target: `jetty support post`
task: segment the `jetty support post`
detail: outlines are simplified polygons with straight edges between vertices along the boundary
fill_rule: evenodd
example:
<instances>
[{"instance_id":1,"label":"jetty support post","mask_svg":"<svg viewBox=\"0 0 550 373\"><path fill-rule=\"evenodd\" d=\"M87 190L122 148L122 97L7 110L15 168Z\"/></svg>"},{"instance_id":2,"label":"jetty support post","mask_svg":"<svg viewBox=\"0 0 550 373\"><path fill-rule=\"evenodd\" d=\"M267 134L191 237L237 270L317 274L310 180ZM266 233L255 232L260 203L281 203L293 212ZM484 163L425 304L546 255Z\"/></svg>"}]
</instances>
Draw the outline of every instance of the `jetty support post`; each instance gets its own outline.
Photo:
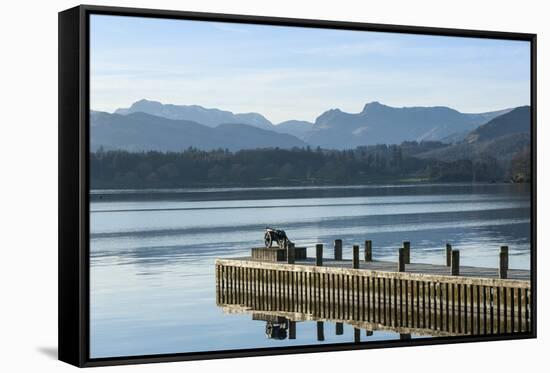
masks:
<instances>
[{"instance_id":1,"label":"jetty support post","mask_svg":"<svg viewBox=\"0 0 550 373\"><path fill-rule=\"evenodd\" d=\"M459 274L460 258L460 254L459 250L452 250L451 259L451 275L456 276L460 275Z\"/></svg>"},{"instance_id":2,"label":"jetty support post","mask_svg":"<svg viewBox=\"0 0 550 373\"><path fill-rule=\"evenodd\" d=\"M343 335L344 328L343 327L343 323L339 322L336 322L335 327L335 334L338 335Z\"/></svg>"},{"instance_id":3,"label":"jetty support post","mask_svg":"<svg viewBox=\"0 0 550 373\"><path fill-rule=\"evenodd\" d=\"M354 343L359 343L360 341L360 333L361 329L357 328L354 328Z\"/></svg>"},{"instance_id":4,"label":"jetty support post","mask_svg":"<svg viewBox=\"0 0 550 373\"><path fill-rule=\"evenodd\" d=\"M288 324L289 326L289 339L296 339L296 321L289 320Z\"/></svg>"},{"instance_id":5,"label":"jetty support post","mask_svg":"<svg viewBox=\"0 0 550 373\"><path fill-rule=\"evenodd\" d=\"M287 247L287 263L290 264L294 264L295 262L295 247L294 243L289 243Z\"/></svg>"},{"instance_id":6,"label":"jetty support post","mask_svg":"<svg viewBox=\"0 0 550 373\"><path fill-rule=\"evenodd\" d=\"M359 267L359 245L353 245L353 255L352 266L354 269L358 269Z\"/></svg>"},{"instance_id":7,"label":"jetty support post","mask_svg":"<svg viewBox=\"0 0 550 373\"><path fill-rule=\"evenodd\" d=\"M342 240L340 239L336 239L334 242L334 260L342 260Z\"/></svg>"},{"instance_id":8,"label":"jetty support post","mask_svg":"<svg viewBox=\"0 0 550 373\"><path fill-rule=\"evenodd\" d=\"M317 340L320 341L324 341L324 322L322 321L317 321Z\"/></svg>"},{"instance_id":9,"label":"jetty support post","mask_svg":"<svg viewBox=\"0 0 550 373\"><path fill-rule=\"evenodd\" d=\"M451 244L447 243L446 246L446 266L449 267L451 266L451 256L452 248Z\"/></svg>"},{"instance_id":10,"label":"jetty support post","mask_svg":"<svg viewBox=\"0 0 550 373\"><path fill-rule=\"evenodd\" d=\"M508 266L509 262L508 246L501 246L500 248L499 259L499 277L502 279L507 279Z\"/></svg>"},{"instance_id":11,"label":"jetty support post","mask_svg":"<svg viewBox=\"0 0 550 373\"><path fill-rule=\"evenodd\" d=\"M369 262L372 261L372 241L370 240L366 240L365 243L365 262Z\"/></svg>"},{"instance_id":12,"label":"jetty support post","mask_svg":"<svg viewBox=\"0 0 550 373\"><path fill-rule=\"evenodd\" d=\"M404 241L403 243L403 247L405 250L405 264L410 264L410 241Z\"/></svg>"},{"instance_id":13,"label":"jetty support post","mask_svg":"<svg viewBox=\"0 0 550 373\"><path fill-rule=\"evenodd\" d=\"M398 272L404 272L405 270L405 250L404 248L400 248L398 251Z\"/></svg>"},{"instance_id":14,"label":"jetty support post","mask_svg":"<svg viewBox=\"0 0 550 373\"><path fill-rule=\"evenodd\" d=\"M316 244L316 266L322 266L323 264L323 244Z\"/></svg>"}]
</instances>

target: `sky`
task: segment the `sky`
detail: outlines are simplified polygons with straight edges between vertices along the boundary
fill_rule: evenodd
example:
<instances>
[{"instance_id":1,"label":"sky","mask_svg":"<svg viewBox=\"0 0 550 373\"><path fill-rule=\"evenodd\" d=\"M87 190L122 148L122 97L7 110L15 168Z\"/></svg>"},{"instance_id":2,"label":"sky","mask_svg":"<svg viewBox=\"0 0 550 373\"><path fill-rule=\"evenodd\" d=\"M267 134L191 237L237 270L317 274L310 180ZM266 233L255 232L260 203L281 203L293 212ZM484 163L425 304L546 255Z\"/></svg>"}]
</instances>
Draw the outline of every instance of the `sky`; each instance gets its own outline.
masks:
<instances>
[{"instance_id":1,"label":"sky","mask_svg":"<svg viewBox=\"0 0 550 373\"><path fill-rule=\"evenodd\" d=\"M197 105L240 113L259 112L274 123L292 119L312 121L326 110L338 108L346 112L359 113L367 102L377 101L394 107L415 106L446 106L468 113L483 112L525 105L530 103L530 42L457 37L451 37L242 24L98 15L92 15L90 26L90 97L92 109L111 112L141 99L155 100L164 103L183 105Z\"/></svg>"}]
</instances>

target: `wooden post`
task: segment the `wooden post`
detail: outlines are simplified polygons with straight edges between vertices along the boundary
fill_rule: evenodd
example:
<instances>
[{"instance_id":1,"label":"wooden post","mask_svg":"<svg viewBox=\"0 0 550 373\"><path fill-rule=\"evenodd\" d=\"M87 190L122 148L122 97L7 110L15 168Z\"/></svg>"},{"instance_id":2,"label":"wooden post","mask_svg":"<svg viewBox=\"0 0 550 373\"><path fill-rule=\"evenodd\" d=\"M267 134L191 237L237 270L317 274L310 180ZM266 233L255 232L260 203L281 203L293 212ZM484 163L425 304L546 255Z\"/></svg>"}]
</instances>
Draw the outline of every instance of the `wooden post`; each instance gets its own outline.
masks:
<instances>
[{"instance_id":1,"label":"wooden post","mask_svg":"<svg viewBox=\"0 0 550 373\"><path fill-rule=\"evenodd\" d=\"M400 248L398 252L398 272L404 272L405 270L405 250L404 248Z\"/></svg>"},{"instance_id":2,"label":"wooden post","mask_svg":"<svg viewBox=\"0 0 550 373\"><path fill-rule=\"evenodd\" d=\"M458 275L459 275L459 265L460 254L459 250L452 250L451 259L451 275L457 276Z\"/></svg>"},{"instance_id":3,"label":"wooden post","mask_svg":"<svg viewBox=\"0 0 550 373\"><path fill-rule=\"evenodd\" d=\"M334 259L337 260L342 260L342 240L340 239L336 239L334 242Z\"/></svg>"},{"instance_id":4,"label":"wooden post","mask_svg":"<svg viewBox=\"0 0 550 373\"><path fill-rule=\"evenodd\" d=\"M323 244L316 244L316 266L322 266L323 264Z\"/></svg>"},{"instance_id":5,"label":"wooden post","mask_svg":"<svg viewBox=\"0 0 550 373\"><path fill-rule=\"evenodd\" d=\"M324 341L324 323L321 321L317 321L317 340L320 341Z\"/></svg>"},{"instance_id":6,"label":"wooden post","mask_svg":"<svg viewBox=\"0 0 550 373\"><path fill-rule=\"evenodd\" d=\"M352 266L354 269L358 269L359 267L359 245L353 245L353 255Z\"/></svg>"},{"instance_id":7,"label":"wooden post","mask_svg":"<svg viewBox=\"0 0 550 373\"><path fill-rule=\"evenodd\" d=\"M296 339L296 321L293 321L289 320L289 339Z\"/></svg>"},{"instance_id":8,"label":"wooden post","mask_svg":"<svg viewBox=\"0 0 550 373\"><path fill-rule=\"evenodd\" d=\"M343 333L343 323L339 322L336 322L335 327L335 334L338 335L342 335Z\"/></svg>"},{"instance_id":9,"label":"wooden post","mask_svg":"<svg viewBox=\"0 0 550 373\"><path fill-rule=\"evenodd\" d=\"M288 243L287 252L287 263L290 264L294 264L295 262L295 247L294 243Z\"/></svg>"},{"instance_id":10,"label":"wooden post","mask_svg":"<svg viewBox=\"0 0 550 373\"><path fill-rule=\"evenodd\" d=\"M366 240L365 243L365 261L368 262L372 261L372 241L370 240Z\"/></svg>"},{"instance_id":11,"label":"wooden post","mask_svg":"<svg viewBox=\"0 0 550 373\"><path fill-rule=\"evenodd\" d=\"M502 279L507 279L507 275L509 259L508 252L508 246L501 246L500 249L500 253L499 258L500 256L499 267L499 277Z\"/></svg>"},{"instance_id":12,"label":"wooden post","mask_svg":"<svg viewBox=\"0 0 550 373\"><path fill-rule=\"evenodd\" d=\"M354 341L355 343L359 343L360 341L360 329L358 328L354 328Z\"/></svg>"},{"instance_id":13,"label":"wooden post","mask_svg":"<svg viewBox=\"0 0 550 373\"><path fill-rule=\"evenodd\" d=\"M451 244L447 243L446 246L446 264L449 268L451 265L451 255L452 249Z\"/></svg>"},{"instance_id":14,"label":"wooden post","mask_svg":"<svg viewBox=\"0 0 550 373\"><path fill-rule=\"evenodd\" d=\"M408 241L404 241L403 243L403 247L405 250L405 264L410 264L410 242Z\"/></svg>"}]
</instances>

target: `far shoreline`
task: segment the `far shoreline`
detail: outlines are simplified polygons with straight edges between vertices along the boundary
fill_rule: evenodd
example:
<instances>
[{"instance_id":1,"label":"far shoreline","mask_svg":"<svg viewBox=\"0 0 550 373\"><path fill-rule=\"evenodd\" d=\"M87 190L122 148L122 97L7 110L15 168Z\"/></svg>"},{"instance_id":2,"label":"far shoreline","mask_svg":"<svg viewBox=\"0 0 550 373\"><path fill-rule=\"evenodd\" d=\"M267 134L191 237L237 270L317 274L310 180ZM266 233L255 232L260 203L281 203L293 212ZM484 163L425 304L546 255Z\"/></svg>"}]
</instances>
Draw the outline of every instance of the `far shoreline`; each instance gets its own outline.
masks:
<instances>
[{"instance_id":1,"label":"far shoreline","mask_svg":"<svg viewBox=\"0 0 550 373\"><path fill-rule=\"evenodd\" d=\"M432 182L400 183L347 184L332 185L263 185L239 186L235 185L199 186L193 186L177 188L106 188L89 190L89 197L91 202L124 200L143 199L154 196L158 199L181 197L187 196L192 201L200 195L233 194L248 193L246 197L254 198L254 193L261 194L272 192L275 199L277 195L290 192L305 193L304 198L317 198L328 197L325 193L347 191L349 195L361 196L364 191L371 191L386 192L392 189L401 190L431 188L435 189L458 188L471 188L516 187L524 191L531 191L531 182L522 183L506 182Z\"/></svg>"}]
</instances>

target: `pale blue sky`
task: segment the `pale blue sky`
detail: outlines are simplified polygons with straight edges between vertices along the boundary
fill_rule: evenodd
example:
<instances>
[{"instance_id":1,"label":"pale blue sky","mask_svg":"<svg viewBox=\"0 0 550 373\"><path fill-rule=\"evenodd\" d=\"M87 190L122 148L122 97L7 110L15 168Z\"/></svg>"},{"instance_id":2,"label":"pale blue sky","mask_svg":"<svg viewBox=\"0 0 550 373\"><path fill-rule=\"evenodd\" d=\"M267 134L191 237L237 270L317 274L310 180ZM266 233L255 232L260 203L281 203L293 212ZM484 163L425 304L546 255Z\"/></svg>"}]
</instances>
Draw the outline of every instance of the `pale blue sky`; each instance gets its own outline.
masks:
<instances>
[{"instance_id":1,"label":"pale blue sky","mask_svg":"<svg viewBox=\"0 0 550 373\"><path fill-rule=\"evenodd\" d=\"M167 103L211 107L238 112L259 112L275 123L290 119L314 121L317 116L334 107L349 112L359 112L366 102L379 101L390 106L448 106L463 112L482 112L530 104L530 47L529 42L302 28L113 16L92 15L90 29L91 109L111 112L143 98Z\"/></svg>"}]
</instances>

